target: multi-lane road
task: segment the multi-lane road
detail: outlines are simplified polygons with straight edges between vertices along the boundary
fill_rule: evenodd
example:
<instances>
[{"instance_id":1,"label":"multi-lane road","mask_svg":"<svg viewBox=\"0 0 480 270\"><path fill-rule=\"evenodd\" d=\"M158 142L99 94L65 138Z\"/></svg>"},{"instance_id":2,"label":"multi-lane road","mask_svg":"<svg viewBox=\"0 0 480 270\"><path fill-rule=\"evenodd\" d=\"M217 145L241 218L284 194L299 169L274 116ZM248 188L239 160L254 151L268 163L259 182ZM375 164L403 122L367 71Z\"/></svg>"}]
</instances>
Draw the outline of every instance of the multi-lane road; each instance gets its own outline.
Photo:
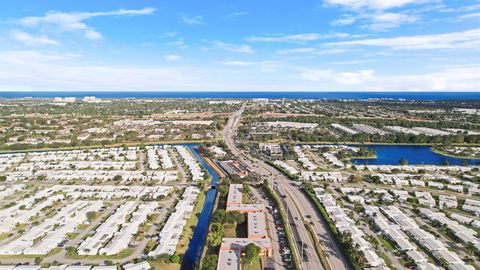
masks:
<instances>
[{"instance_id":1,"label":"multi-lane road","mask_svg":"<svg viewBox=\"0 0 480 270\"><path fill-rule=\"evenodd\" d=\"M268 179L272 183L274 183L276 192L280 195L282 203L287 212L290 224L291 224L300 258L303 258L302 267L305 269L323 269L318 255L315 251L313 241L320 244L327 254L327 259L331 269L350 269L346 259L340 248L336 243L327 226L328 226L314 206L297 185L270 165L246 152L241 151L238 147L236 142L237 134L237 129L241 116L245 109L247 103L244 103L241 108L230 116L226 125L223 131L223 137L226 144L234 156L236 156L246 167L255 172L263 178ZM306 223L310 223L314 231L314 235L309 234Z\"/></svg>"}]
</instances>

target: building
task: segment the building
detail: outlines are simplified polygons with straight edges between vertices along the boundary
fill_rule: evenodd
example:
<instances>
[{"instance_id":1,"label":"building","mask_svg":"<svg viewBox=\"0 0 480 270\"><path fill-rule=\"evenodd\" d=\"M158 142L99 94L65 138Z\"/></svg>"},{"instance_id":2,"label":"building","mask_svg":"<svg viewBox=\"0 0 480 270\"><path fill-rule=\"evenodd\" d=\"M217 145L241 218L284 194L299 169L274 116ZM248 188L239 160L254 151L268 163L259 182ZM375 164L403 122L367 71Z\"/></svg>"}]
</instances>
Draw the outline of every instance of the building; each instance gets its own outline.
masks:
<instances>
[{"instance_id":1,"label":"building","mask_svg":"<svg viewBox=\"0 0 480 270\"><path fill-rule=\"evenodd\" d=\"M241 177L239 178L244 178L248 176L249 172L248 172L247 168L238 162L233 160L229 160L227 161L219 161L218 163L221 168L229 175L235 175Z\"/></svg>"},{"instance_id":2,"label":"building","mask_svg":"<svg viewBox=\"0 0 480 270\"><path fill-rule=\"evenodd\" d=\"M252 243L260 247L260 254L266 256L272 256L272 244L267 231L265 207L261 204L243 204L242 200L243 196L243 184L231 184L229 187L229 192L227 197L226 208L226 212L236 211L242 213L247 213L247 238L223 238L220 248L217 266L217 270L237 270L241 269L241 255L246 246Z\"/></svg>"}]
</instances>

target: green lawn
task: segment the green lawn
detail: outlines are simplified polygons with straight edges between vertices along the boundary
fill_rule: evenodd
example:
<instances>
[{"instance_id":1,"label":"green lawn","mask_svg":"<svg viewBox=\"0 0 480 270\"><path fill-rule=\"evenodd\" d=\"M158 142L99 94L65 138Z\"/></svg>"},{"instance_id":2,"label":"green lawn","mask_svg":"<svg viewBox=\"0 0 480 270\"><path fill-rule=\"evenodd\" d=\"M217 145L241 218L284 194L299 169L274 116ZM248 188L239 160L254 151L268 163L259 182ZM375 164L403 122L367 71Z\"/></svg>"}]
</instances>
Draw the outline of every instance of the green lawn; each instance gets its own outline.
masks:
<instances>
[{"instance_id":1,"label":"green lawn","mask_svg":"<svg viewBox=\"0 0 480 270\"><path fill-rule=\"evenodd\" d=\"M261 270L262 268L261 269L260 259L254 261L250 264L246 263L242 263L242 269L245 270Z\"/></svg>"},{"instance_id":2,"label":"green lawn","mask_svg":"<svg viewBox=\"0 0 480 270\"><path fill-rule=\"evenodd\" d=\"M128 248L118 253L118 254L106 256L107 255L90 255L92 256L86 255L82 255L66 253L66 258L75 259L107 259L122 259L132 255L135 250L134 248Z\"/></svg>"},{"instance_id":3,"label":"green lawn","mask_svg":"<svg viewBox=\"0 0 480 270\"><path fill-rule=\"evenodd\" d=\"M386 249L390 251L392 251L396 249L393 246L384 236L380 235L379 234L378 238L382 244L385 248Z\"/></svg>"},{"instance_id":4,"label":"green lawn","mask_svg":"<svg viewBox=\"0 0 480 270\"><path fill-rule=\"evenodd\" d=\"M236 228L235 224L224 224L224 237L229 238L235 238L237 237L236 232Z\"/></svg>"},{"instance_id":5,"label":"green lawn","mask_svg":"<svg viewBox=\"0 0 480 270\"><path fill-rule=\"evenodd\" d=\"M1 241L11 236L11 234L10 233L6 233L4 232L5 233L0 233L0 241Z\"/></svg>"}]
</instances>

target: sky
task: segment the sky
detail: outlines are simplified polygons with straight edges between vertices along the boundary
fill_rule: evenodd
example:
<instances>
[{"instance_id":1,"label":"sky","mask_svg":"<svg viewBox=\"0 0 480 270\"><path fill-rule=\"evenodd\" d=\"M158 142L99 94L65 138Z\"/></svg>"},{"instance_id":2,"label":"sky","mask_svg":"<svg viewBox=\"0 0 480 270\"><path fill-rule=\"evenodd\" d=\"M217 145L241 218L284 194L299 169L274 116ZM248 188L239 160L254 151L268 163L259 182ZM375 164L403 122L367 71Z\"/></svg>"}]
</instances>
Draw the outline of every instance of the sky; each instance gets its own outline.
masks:
<instances>
[{"instance_id":1,"label":"sky","mask_svg":"<svg viewBox=\"0 0 480 270\"><path fill-rule=\"evenodd\" d=\"M152 0L88 0L76 1L54 0L17 0L3 2L0 11L0 91L480 91L480 0L209 0L205 1L191 0L160 1Z\"/></svg>"}]
</instances>

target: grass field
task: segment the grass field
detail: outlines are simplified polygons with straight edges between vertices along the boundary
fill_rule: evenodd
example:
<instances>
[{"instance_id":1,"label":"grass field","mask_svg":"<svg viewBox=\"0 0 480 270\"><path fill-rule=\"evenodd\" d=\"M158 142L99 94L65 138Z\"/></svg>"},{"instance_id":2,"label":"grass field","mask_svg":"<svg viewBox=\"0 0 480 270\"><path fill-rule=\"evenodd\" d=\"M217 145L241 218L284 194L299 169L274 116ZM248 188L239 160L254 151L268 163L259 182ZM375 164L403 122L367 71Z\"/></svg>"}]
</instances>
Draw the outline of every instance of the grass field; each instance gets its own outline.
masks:
<instances>
[{"instance_id":1,"label":"grass field","mask_svg":"<svg viewBox=\"0 0 480 270\"><path fill-rule=\"evenodd\" d=\"M250 264L246 263L242 263L242 269L245 270L261 270L262 268L261 269L260 259L254 261Z\"/></svg>"}]
</instances>

